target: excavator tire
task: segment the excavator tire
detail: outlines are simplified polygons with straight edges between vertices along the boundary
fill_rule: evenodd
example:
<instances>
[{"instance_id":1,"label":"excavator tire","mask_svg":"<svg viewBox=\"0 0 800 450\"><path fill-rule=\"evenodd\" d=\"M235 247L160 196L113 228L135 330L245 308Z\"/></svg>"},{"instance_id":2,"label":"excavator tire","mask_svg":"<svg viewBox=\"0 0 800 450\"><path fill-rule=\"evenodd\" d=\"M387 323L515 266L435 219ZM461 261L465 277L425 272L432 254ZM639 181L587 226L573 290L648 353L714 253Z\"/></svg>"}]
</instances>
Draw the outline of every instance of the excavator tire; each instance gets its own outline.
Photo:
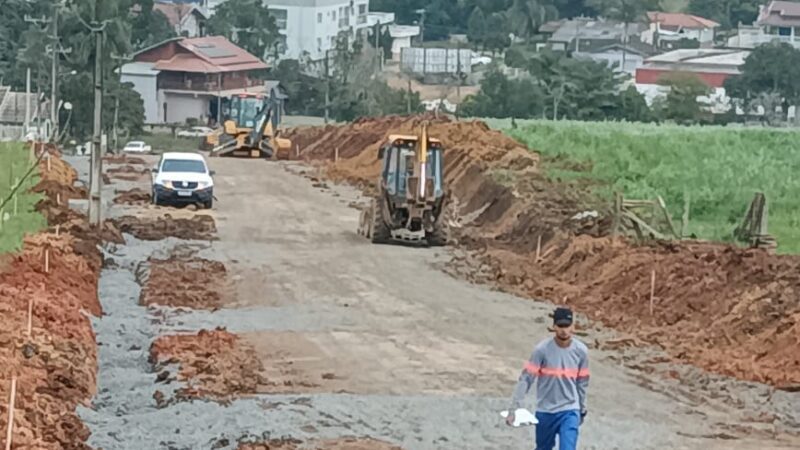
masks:
<instances>
[{"instance_id":1,"label":"excavator tire","mask_svg":"<svg viewBox=\"0 0 800 450\"><path fill-rule=\"evenodd\" d=\"M425 238L429 246L433 247L436 246L442 246L446 245L447 241L447 232L445 226L444 221L438 220L434 224L434 229L430 232L426 232Z\"/></svg>"},{"instance_id":2,"label":"excavator tire","mask_svg":"<svg viewBox=\"0 0 800 450\"><path fill-rule=\"evenodd\" d=\"M379 211L377 201L373 200L371 210L371 223L369 229L370 238L372 243L379 244L388 243L391 239L391 231L387 225L385 224Z\"/></svg>"}]
</instances>

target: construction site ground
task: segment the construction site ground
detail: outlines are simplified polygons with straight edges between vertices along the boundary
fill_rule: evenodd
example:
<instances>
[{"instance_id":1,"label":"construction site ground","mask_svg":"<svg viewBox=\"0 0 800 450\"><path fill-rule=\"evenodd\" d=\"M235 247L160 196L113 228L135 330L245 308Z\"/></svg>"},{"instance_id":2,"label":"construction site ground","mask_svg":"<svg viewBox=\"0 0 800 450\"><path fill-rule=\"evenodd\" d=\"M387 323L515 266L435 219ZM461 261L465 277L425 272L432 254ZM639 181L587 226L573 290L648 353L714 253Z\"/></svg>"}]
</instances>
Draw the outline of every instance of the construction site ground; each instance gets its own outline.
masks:
<instances>
[{"instance_id":1,"label":"construction site ground","mask_svg":"<svg viewBox=\"0 0 800 450\"><path fill-rule=\"evenodd\" d=\"M115 195L137 188L149 193L149 175L129 171L124 178L112 177L104 187L106 215L124 226L126 244L107 244L98 289L104 316L92 319L98 343L97 393L90 407L79 406L79 414L91 432L88 445L106 450L144 448L204 449L269 448L388 449L519 449L532 447L532 428L510 429L500 419L520 370L535 343L548 335L550 303L526 300L446 274L454 250L373 245L356 234L359 212L351 206L364 202L358 189L316 181L312 167L295 162L211 158L217 200L213 210L155 207L140 201L113 203ZM687 365L676 365L654 348L613 346L627 339L599 326L584 327L581 338L592 347L589 417L581 430L581 449L763 449L798 448L800 438L789 432L800 423L798 394L709 374ZM85 158L69 159L85 180L88 167ZM175 227L160 225L141 235L149 224L165 224L164 214L180 220Z\"/></svg>"}]
</instances>

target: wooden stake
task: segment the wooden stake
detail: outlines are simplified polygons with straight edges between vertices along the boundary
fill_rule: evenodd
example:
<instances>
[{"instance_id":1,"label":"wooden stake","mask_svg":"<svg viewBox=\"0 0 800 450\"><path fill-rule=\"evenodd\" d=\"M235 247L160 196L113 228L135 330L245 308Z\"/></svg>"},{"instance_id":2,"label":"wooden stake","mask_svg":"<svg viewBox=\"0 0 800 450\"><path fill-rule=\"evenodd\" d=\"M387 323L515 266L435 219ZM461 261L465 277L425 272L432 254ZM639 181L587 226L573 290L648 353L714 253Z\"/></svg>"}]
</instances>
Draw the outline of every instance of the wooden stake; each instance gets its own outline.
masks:
<instances>
[{"instance_id":1,"label":"wooden stake","mask_svg":"<svg viewBox=\"0 0 800 450\"><path fill-rule=\"evenodd\" d=\"M60 205L60 193L57 193L56 199L56 203L59 207Z\"/></svg>"},{"instance_id":2,"label":"wooden stake","mask_svg":"<svg viewBox=\"0 0 800 450\"><path fill-rule=\"evenodd\" d=\"M13 199L13 214L15 217L18 213L18 197L17 193L15 193ZM20 183L19 178L15 178L13 189L17 189L17 188L19 184Z\"/></svg>"},{"instance_id":3,"label":"wooden stake","mask_svg":"<svg viewBox=\"0 0 800 450\"><path fill-rule=\"evenodd\" d=\"M338 162L339 156L339 149L340 148L336 147L335 148L334 162Z\"/></svg>"},{"instance_id":4,"label":"wooden stake","mask_svg":"<svg viewBox=\"0 0 800 450\"><path fill-rule=\"evenodd\" d=\"M295 153L296 157L299 157L300 152L299 148L299 144L296 144L295 147Z\"/></svg>"},{"instance_id":5,"label":"wooden stake","mask_svg":"<svg viewBox=\"0 0 800 450\"><path fill-rule=\"evenodd\" d=\"M46 248L45 251L45 260L44 267L45 273L49 273L49 248Z\"/></svg>"},{"instance_id":6,"label":"wooden stake","mask_svg":"<svg viewBox=\"0 0 800 450\"><path fill-rule=\"evenodd\" d=\"M57 238L60 234L60 224L57 224L56 227L55 234L56 232L56 236Z\"/></svg>"},{"instance_id":7,"label":"wooden stake","mask_svg":"<svg viewBox=\"0 0 800 450\"><path fill-rule=\"evenodd\" d=\"M34 296L32 295L29 299L28 306L28 310L27 331L27 335L30 339L30 337L32 333L32 313Z\"/></svg>"},{"instance_id":8,"label":"wooden stake","mask_svg":"<svg viewBox=\"0 0 800 450\"><path fill-rule=\"evenodd\" d=\"M656 272L654 268L651 273L651 280L650 301L650 313L651 317L653 315L654 305L654 294L655 290Z\"/></svg>"},{"instance_id":9,"label":"wooden stake","mask_svg":"<svg viewBox=\"0 0 800 450\"><path fill-rule=\"evenodd\" d=\"M15 403L16 389L17 380L15 376L12 377L8 414L8 421L6 439L5 450L11 450L13 428L14 416Z\"/></svg>"},{"instance_id":10,"label":"wooden stake","mask_svg":"<svg viewBox=\"0 0 800 450\"><path fill-rule=\"evenodd\" d=\"M543 236L539 235L537 240L536 257L536 261L537 263L540 261L541 257L540 258L541 252L541 247L542 237Z\"/></svg>"},{"instance_id":11,"label":"wooden stake","mask_svg":"<svg viewBox=\"0 0 800 450\"><path fill-rule=\"evenodd\" d=\"M49 172L51 169L51 162L49 152L47 155L47 171Z\"/></svg>"}]
</instances>

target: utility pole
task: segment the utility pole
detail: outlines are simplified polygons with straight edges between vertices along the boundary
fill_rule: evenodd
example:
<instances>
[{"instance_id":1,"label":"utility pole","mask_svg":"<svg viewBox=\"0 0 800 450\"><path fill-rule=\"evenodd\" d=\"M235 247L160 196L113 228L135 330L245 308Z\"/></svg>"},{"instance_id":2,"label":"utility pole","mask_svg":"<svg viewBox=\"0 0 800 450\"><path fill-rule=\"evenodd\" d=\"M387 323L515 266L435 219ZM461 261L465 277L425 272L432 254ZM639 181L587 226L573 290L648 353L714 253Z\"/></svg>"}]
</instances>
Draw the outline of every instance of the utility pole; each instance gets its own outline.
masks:
<instances>
[{"instance_id":1,"label":"utility pole","mask_svg":"<svg viewBox=\"0 0 800 450\"><path fill-rule=\"evenodd\" d=\"M53 30L52 41L51 82L51 109L50 113L52 130L50 141L53 143L58 135L58 107L57 103L58 69L59 42L58 33L58 4L56 3L53 8L52 28Z\"/></svg>"},{"instance_id":2,"label":"utility pole","mask_svg":"<svg viewBox=\"0 0 800 450\"><path fill-rule=\"evenodd\" d=\"M415 11L415 12L420 15L420 45L424 45L424 29L425 13L425 9L419 9Z\"/></svg>"},{"instance_id":3,"label":"utility pole","mask_svg":"<svg viewBox=\"0 0 800 450\"><path fill-rule=\"evenodd\" d=\"M95 62L94 85L94 112L93 137L91 155L90 189L89 219L91 224L99 228L101 225L101 188L102 166L101 141L102 83L102 73L101 69L102 55L102 46L103 32L101 28L99 31L92 30L95 35Z\"/></svg>"},{"instance_id":4,"label":"utility pole","mask_svg":"<svg viewBox=\"0 0 800 450\"><path fill-rule=\"evenodd\" d=\"M133 60L132 55L124 55L120 56L112 53L111 59L118 62L118 81L117 92L115 96L115 100L114 119L112 132L113 146L114 153L117 153L119 149L118 140L118 121L119 117L120 93L122 73L123 65L127 62Z\"/></svg>"},{"instance_id":5,"label":"utility pole","mask_svg":"<svg viewBox=\"0 0 800 450\"><path fill-rule=\"evenodd\" d=\"M37 66L36 82L37 86L36 107L35 111L37 120L37 128L35 140L41 137L41 68ZM24 22L40 25L46 25L50 23L50 20L43 16L40 18L34 18L26 14L24 17ZM27 134L27 126L23 133ZM31 72L29 68L27 72Z\"/></svg>"},{"instance_id":6,"label":"utility pole","mask_svg":"<svg viewBox=\"0 0 800 450\"><path fill-rule=\"evenodd\" d=\"M330 86L329 63L329 54L330 50L326 50L325 53L325 100L324 119L324 123L327 125L329 122L329 115L330 93Z\"/></svg>"},{"instance_id":7,"label":"utility pole","mask_svg":"<svg viewBox=\"0 0 800 450\"><path fill-rule=\"evenodd\" d=\"M26 85L25 108L25 117L23 133L23 140L27 134L30 124L30 108L31 74L31 70L29 66L26 70Z\"/></svg>"}]
</instances>

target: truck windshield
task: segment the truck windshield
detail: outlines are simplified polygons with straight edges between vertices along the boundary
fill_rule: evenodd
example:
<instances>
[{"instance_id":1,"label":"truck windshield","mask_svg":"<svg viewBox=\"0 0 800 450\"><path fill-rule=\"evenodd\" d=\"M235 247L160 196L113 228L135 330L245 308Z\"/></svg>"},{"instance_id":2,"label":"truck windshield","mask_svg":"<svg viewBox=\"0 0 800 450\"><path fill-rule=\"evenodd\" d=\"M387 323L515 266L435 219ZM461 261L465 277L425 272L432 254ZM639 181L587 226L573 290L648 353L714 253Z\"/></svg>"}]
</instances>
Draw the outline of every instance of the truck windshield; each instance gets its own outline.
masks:
<instances>
[{"instance_id":1,"label":"truck windshield","mask_svg":"<svg viewBox=\"0 0 800 450\"><path fill-rule=\"evenodd\" d=\"M164 160L161 168L161 172L182 172L205 173L206 169L204 162L197 160Z\"/></svg>"}]
</instances>

